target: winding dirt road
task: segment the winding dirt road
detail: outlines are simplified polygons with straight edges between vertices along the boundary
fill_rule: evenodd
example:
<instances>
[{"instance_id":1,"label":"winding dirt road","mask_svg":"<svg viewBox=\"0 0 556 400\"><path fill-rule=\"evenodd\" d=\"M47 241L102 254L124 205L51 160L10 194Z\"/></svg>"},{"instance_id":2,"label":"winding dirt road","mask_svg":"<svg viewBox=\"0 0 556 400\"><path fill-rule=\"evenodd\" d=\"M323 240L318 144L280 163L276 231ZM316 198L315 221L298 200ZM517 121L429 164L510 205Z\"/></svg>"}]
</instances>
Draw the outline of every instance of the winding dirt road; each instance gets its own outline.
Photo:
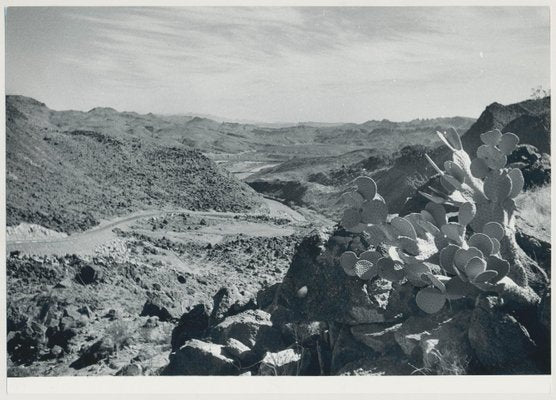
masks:
<instances>
[{"instance_id":1,"label":"winding dirt road","mask_svg":"<svg viewBox=\"0 0 556 400\"><path fill-rule=\"evenodd\" d=\"M66 237L62 237L21 240L7 240L6 249L8 253L16 250L26 254L44 255L85 254L93 254L98 247L111 241L118 237L114 230L118 228L124 230L140 219L165 216L167 215L181 213L214 219L221 219L222 223L215 226L207 227L207 233L219 234L223 235L242 232L254 236L270 236L289 235L294 232L291 226L278 227L264 223L239 223L233 217L252 215L265 215L276 218L287 218L294 225L304 222L305 218L298 212L272 199L264 199L269 209L264 212L242 213L207 211L193 211L185 209L157 210L148 210L136 212L122 217L118 217L103 221L98 225L84 232L76 233Z\"/></svg>"}]
</instances>

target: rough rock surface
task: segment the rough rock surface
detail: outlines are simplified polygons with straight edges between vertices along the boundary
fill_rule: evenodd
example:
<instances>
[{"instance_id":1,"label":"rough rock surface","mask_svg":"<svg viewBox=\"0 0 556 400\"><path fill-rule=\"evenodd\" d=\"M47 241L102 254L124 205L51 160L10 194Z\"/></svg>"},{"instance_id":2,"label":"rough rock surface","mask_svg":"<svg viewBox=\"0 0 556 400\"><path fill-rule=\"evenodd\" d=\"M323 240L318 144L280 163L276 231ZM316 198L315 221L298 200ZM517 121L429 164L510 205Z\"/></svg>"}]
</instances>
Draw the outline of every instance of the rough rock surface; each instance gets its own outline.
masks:
<instances>
[{"instance_id":1,"label":"rough rock surface","mask_svg":"<svg viewBox=\"0 0 556 400\"><path fill-rule=\"evenodd\" d=\"M408 296L404 289L400 290L387 281L378 279L369 283L347 276L339 264L339 256L346 250L358 245L358 240L336 235L332 236L326 231L316 231L302 241L281 286L278 298L278 304L282 304L294 313L293 318L300 320L334 321L354 325L365 323L378 323L394 321L405 312L409 312ZM301 298L298 293L302 287L307 287L307 294Z\"/></svg>"},{"instance_id":2,"label":"rough rock surface","mask_svg":"<svg viewBox=\"0 0 556 400\"><path fill-rule=\"evenodd\" d=\"M267 350L277 350L282 346L281 335L278 329L273 327L270 314L261 310L249 310L242 313L229 317L211 329L210 336L215 343L226 344L230 338L234 338L249 348L254 350L263 354Z\"/></svg>"},{"instance_id":3,"label":"rough rock surface","mask_svg":"<svg viewBox=\"0 0 556 400\"><path fill-rule=\"evenodd\" d=\"M173 330L171 340L172 350L175 351L181 347L186 341L190 339L203 337L209 327L210 313L206 305L201 303L202 304L195 305L192 309L181 316L176 326Z\"/></svg>"},{"instance_id":4,"label":"rough rock surface","mask_svg":"<svg viewBox=\"0 0 556 400\"><path fill-rule=\"evenodd\" d=\"M532 360L536 351L536 345L525 328L512 316L500 310L501 302L497 297L489 296L480 297L472 316L468 332L470 344L476 356L487 373L508 374L531 374L540 372Z\"/></svg>"},{"instance_id":5,"label":"rough rock surface","mask_svg":"<svg viewBox=\"0 0 556 400\"><path fill-rule=\"evenodd\" d=\"M163 372L164 375L236 375L240 372L232 359L224 355L224 346L212 343L204 342L196 339L192 339L184 344L179 350L170 355L170 362Z\"/></svg>"},{"instance_id":6,"label":"rough rock surface","mask_svg":"<svg viewBox=\"0 0 556 400\"><path fill-rule=\"evenodd\" d=\"M293 349L287 349L276 353L267 352L261 362L259 370L259 375L281 376L282 375L299 375L303 355Z\"/></svg>"}]
</instances>

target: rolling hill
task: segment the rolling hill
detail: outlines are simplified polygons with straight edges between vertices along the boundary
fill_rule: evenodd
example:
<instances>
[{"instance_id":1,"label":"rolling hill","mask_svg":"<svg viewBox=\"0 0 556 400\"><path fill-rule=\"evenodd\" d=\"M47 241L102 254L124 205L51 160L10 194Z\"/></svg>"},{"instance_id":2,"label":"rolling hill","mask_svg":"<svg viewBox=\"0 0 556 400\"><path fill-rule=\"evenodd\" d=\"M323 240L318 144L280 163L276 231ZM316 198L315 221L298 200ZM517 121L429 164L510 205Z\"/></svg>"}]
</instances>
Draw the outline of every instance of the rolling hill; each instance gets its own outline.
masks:
<instances>
[{"instance_id":1,"label":"rolling hill","mask_svg":"<svg viewBox=\"0 0 556 400\"><path fill-rule=\"evenodd\" d=\"M138 126L139 117L128 113L120 114L110 109L94 109L88 113L66 112L59 113L32 99L18 96L7 96L6 181L7 225L12 226L24 222L34 223L59 231L70 232L84 230L98 223L100 219L141 209L164 208L179 208L196 210L241 211L261 206L261 196L198 151L171 139L159 140L149 135L149 130ZM134 120L133 133L126 132L131 124Z\"/></svg>"}]
</instances>

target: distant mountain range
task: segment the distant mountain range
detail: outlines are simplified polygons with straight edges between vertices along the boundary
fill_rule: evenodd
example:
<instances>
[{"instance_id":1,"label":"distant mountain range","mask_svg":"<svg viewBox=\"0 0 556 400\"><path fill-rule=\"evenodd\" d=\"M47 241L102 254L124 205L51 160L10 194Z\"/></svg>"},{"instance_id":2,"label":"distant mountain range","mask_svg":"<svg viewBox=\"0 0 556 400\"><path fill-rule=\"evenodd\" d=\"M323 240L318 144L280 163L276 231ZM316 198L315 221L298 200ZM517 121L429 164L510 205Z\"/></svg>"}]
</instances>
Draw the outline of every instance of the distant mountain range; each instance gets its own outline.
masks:
<instances>
[{"instance_id":1,"label":"distant mountain range","mask_svg":"<svg viewBox=\"0 0 556 400\"><path fill-rule=\"evenodd\" d=\"M438 159L445 157L434 131L455 127L462 134L466 146L476 146L477 134L493 127L512 130L522 136L522 142L534 144L543 152L549 150L549 100L529 101L510 106L490 105L477 121L463 117L418 119L406 122L378 121L338 124L305 123L282 127L218 121L200 116L159 115L117 111L106 107L97 107L87 111L54 111L34 99L22 96L6 96L7 158L7 223L12 226L22 222L37 223L49 228L68 232L86 229L105 217L146 208L179 207L194 209L243 210L262 206L258 192L312 208L330 216L336 216L339 195L356 175L363 172L372 175L395 212L401 208L415 186L432 174L424 158L425 151ZM213 162L230 159L250 162L256 160L278 165L260 170L246 180L250 187Z\"/></svg>"},{"instance_id":2,"label":"distant mountain range","mask_svg":"<svg viewBox=\"0 0 556 400\"><path fill-rule=\"evenodd\" d=\"M385 153L391 153L408 144L421 144L430 145L438 142L433 131L451 126L465 130L475 121L462 117L415 120L407 122L375 121L368 121L362 124L324 124L318 123L302 124L286 127L269 127L264 124L257 125L228 122L220 122L199 116L140 114L133 112L119 112L111 108L97 107L87 112L77 111L54 111L34 99L21 96L7 96L7 102L11 108L35 113L59 130L64 131L79 129L93 131L125 140L132 138L155 138L166 143L183 144L207 153L226 153L235 154L249 152L259 152L285 158L330 155L336 155L363 148L379 149Z\"/></svg>"}]
</instances>

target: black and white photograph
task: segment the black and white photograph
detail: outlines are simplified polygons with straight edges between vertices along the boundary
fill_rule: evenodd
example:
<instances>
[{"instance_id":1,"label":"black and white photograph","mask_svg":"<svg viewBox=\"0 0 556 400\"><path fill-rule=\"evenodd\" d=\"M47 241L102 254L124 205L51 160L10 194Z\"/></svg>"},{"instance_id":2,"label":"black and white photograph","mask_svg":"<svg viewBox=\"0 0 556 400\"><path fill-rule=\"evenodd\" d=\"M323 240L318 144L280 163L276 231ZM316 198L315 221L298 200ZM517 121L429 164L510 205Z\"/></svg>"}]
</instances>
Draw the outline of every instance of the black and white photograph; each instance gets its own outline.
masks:
<instances>
[{"instance_id":1,"label":"black and white photograph","mask_svg":"<svg viewBox=\"0 0 556 400\"><path fill-rule=\"evenodd\" d=\"M253 6L4 6L5 64L5 305L7 377L23 384L30 377L110 377L115 386L122 377L235 376L247 385L257 376L276 377L384 376L421 377L443 375L551 375L551 6L369 6Z\"/></svg>"}]
</instances>

